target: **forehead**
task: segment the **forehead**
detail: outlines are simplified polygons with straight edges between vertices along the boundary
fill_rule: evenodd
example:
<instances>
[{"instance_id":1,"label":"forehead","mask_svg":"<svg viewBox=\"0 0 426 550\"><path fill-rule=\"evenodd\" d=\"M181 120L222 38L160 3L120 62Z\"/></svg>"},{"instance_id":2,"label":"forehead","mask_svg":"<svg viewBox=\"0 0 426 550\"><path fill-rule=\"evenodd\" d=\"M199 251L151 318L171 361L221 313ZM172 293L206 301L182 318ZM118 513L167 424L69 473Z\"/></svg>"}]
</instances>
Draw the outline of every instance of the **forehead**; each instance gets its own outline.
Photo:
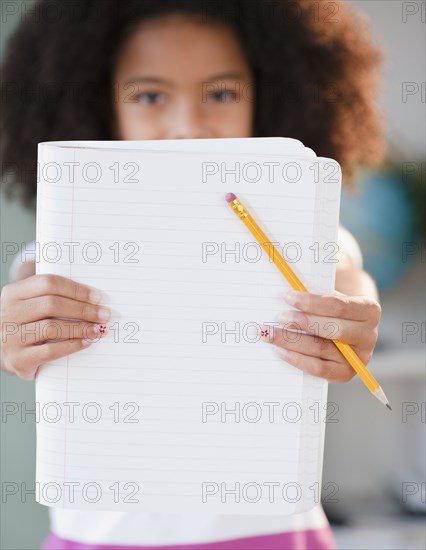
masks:
<instances>
[{"instance_id":1,"label":"forehead","mask_svg":"<svg viewBox=\"0 0 426 550\"><path fill-rule=\"evenodd\" d=\"M150 19L140 24L124 44L118 57L117 72L123 76L133 73L135 77L139 72L148 70L157 74L169 72L188 78L196 73L200 76L231 70L239 69L248 73L249 69L240 46L231 28L221 23L207 23L189 16L177 14L172 14Z\"/></svg>"}]
</instances>

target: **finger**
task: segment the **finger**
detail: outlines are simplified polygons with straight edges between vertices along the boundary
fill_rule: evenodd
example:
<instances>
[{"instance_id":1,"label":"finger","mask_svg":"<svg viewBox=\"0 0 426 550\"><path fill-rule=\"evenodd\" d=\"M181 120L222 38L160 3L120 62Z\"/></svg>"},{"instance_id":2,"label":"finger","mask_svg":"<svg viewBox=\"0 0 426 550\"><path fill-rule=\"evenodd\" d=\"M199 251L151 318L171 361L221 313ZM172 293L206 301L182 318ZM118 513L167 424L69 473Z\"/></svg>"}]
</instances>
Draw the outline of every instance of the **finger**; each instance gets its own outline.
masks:
<instances>
[{"instance_id":1,"label":"finger","mask_svg":"<svg viewBox=\"0 0 426 550\"><path fill-rule=\"evenodd\" d=\"M374 344L377 338L377 330L375 327L367 328L365 322L319 316L309 314L295 310L281 312L278 316L278 321L287 329L301 330L318 337L329 339L335 339L353 345L357 345L361 343L367 346Z\"/></svg>"},{"instance_id":2,"label":"finger","mask_svg":"<svg viewBox=\"0 0 426 550\"><path fill-rule=\"evenodd\" d=\"M265 327L262 328L262 340L268 342L285 349L324 359L336 361L341 361L342 356L331 340L289 331L282 327L275 326L266 334Z\"/></svg>"},{"instance_id":3,"label":"finger","mask_svg":"<svg viewBox=\"0 0 426 550\"><path fill-rule=\"evenodd\" d=\"M338 362L347 361L346 360L331 340L287 330L283 327L275 327L264 325L262 328L262 340L273 344L279 347L314 357ZM353 348L361 360L367 365L372 355L372 351L368 349L355 346Z\"/></svg>"},{"instance_id":4,"label":"finger","mask_svg":"<svg viewBox=\"0 0 426 550\"><path fill-rule=\"evenodd\" d=\"M314 376L326 379L331 382L346 382L352 378L355 374L354 370L345 361L341 362L330 361L289 350L277 347L275 347L276 353L286 362L294 366L300 370Z\"/></svg>"},{"instance_id":5,"label":"finger","mask_svg":"<svg viewBox=\"0 0 426 550\"><path fill-rule=\"evenodd\" d=\"M14 283L17 298L23 300L39 296L50 295L56 295L65 297L79 301L97 304L101 302L103 297L102 293L99 289L74 281L71 279L57 275L47 274L35 275Z\"/></svg>"},{"instance_id":6,"label":"finger","mask_svg":"<svg viewBox=\"0 0 426 550\"><path fill-rule=\"evenodd\" d=\"M85 338L92 339L99 338L105 335L107 331L107 325L86 323L75 320L43 319L43 320L25 324L21 326L20 334L21 338L21 342L25 345L31 345L37 343L44 342L48 340L58 340L81 339Z\"/></svg>"},{"instance_id":7,"label":"finger","mask_svg":"<svg viewBox=\"0 0 426 550\"><path fill-rule=\"evenodd\" d=\"M87 321L95 323L105 323L110 319L111 313L110 309L104 306L95 305L90 303L55 295L45 295L17 302L15 312L16 319L25 319L26 323L43 320L49 317L62 317Z\"/></svg>"},{"instance_id":8,"label":"finger","mask_svg":"<svg viewBox=\"0 0 426 550\"><path fill-rule=\"evenodd\" d=\"M66 340L59 342L52 342L31 346L25 349L23 355L23 362L30 363L33 365L30 369L23 369L15 372L18 376L26 380L30 380L34 379L39 368L41 366L48 362L56 360L86 348L91 345L94 341L82 339L74 339L72 340Z\"/></svg>"},{"instance_id":9,"label":"finger","mask_svg":"<svg viewBox=\"0 0 426 550\"><path fill-rule=\"evenodd\" d=\"M378 323L381 313L381 309L378 302L370 298L363 296L349 296L339 293L332 295L317 295L309 293L290 290L284 294L284 300L289 304L299 310L304 312L322 316L335 317L341 319L364 321L370 320L374 324Z\"/></svg>"}]
</instances>

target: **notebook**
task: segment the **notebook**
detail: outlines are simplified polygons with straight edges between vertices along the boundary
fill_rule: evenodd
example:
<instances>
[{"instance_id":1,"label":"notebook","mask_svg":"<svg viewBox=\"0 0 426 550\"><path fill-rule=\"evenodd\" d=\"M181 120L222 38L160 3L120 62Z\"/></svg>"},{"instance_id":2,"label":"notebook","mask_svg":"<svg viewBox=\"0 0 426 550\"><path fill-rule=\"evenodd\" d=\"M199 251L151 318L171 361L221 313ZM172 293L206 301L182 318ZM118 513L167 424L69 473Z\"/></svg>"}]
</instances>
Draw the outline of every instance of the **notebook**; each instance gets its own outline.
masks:
<instances>
[{"instance_id":1,"label":"notebook","mask_svg":"<svg viewBox=\"0 0 426 550\"><path fill-rule=\"evenodd\" d=\"M112 312L105 336L81 351L41 366L36 377L37 427L36 499L40 504L65 508L120 511L191 511L226 514L294 514L311 509L320 501L322 464L327 406L327 381L301 372L278 357L273 345L260 340L262 325L278 331L277 314L288 307L281 296L290 287L224 199L229 191L237 195L312 293L331 294L334 288L341 178L340 166L334 160L318 157L298 140L287 138L249 138L241 139L141 141L80 141L40 143L38 153L37 226L37 274L56 274L99 288Z\"/></svg>"}]
</instances>

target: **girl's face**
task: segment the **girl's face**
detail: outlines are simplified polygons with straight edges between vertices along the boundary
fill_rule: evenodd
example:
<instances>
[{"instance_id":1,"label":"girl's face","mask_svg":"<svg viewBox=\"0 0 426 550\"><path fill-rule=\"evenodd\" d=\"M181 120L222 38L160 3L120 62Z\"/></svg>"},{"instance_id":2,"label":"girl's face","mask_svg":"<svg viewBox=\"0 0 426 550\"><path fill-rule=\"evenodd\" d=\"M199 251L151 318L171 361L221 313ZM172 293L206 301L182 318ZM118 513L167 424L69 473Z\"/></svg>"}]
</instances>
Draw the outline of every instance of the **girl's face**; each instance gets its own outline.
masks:
<instances>
[{"instance_id":1,"label":"girl's face","mask_svg":"<svg viewBox=\"0 0 426 550\"><path fill-rule=\"evenodd\" d=\"M172 14L144 22L123 46L116 65L114 79L116 98L114 105L116 139L128 140L149 139L172 139L246 137L251 137L254 99L252 74L238 43L231 30L221 25L203 24L185 16Z\"/></svg>"}]
</instances>

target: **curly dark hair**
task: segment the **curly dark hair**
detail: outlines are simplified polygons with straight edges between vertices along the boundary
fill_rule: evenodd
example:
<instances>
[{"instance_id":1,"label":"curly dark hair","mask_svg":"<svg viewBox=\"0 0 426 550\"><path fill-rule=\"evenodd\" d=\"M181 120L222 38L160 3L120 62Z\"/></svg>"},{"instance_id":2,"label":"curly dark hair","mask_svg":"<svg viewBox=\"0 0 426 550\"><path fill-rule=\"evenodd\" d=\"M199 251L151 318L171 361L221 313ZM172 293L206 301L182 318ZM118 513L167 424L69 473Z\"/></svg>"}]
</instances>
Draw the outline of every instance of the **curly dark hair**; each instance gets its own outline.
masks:
<instances>
[{"instance_id":1,"label":"curly dark hair","mask_svg":"<svg viewBox=\"0 0 426 550\"><path fill-rule=\"evenodd\" d=\"M371 42L365 20L339 0L215 0L38 0L32 16L27 15L9 42L2 66L3 80L3 142L1 147L3 187L9 196L17 195L27 207L32 204L36 193L37 142L57 140L114 140L112 121L113 92L112 77L114 64L121 47L140 22L148 18L174 12L202 17L204 22L219 21L230 26L239 40L255 78L254 136L285 136L299 139L319 155L334 158L340 163L346 182L350 182L357 164L374 164L381 159L384 148L381 119L375 104L381 54Z\"/></svg>"}]
</instances>

